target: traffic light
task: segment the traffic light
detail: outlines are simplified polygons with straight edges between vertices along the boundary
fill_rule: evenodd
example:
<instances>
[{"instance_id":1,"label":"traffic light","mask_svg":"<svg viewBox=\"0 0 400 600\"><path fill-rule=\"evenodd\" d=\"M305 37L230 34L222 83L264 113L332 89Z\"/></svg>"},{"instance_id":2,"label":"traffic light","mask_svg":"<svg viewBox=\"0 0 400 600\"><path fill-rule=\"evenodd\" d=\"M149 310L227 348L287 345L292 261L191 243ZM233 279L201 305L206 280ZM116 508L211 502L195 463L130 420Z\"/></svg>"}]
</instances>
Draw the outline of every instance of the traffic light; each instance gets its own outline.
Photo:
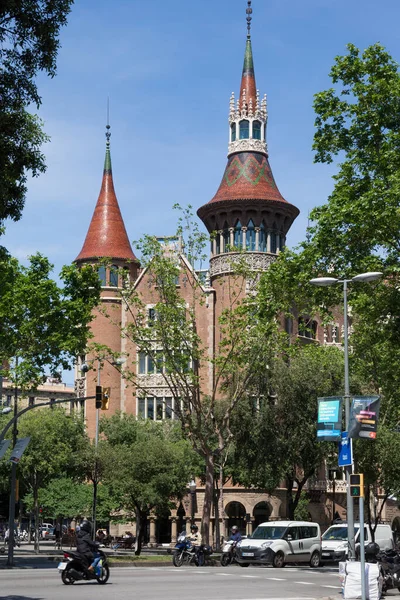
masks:
<instances>
[{"instance_id":1,"label":"traffic light","mask_svg":"<svg viewBox=\"0 0 400 600\"><path fill-rule=\"evenodd\" d=\"M101 409L104 410L108 410L109 406L110 391L110 387L106 387L108 388L103 388L102 395Z\"/></svg>"},{"instance_id":2,"label":"traffic light","mask_svg":"<svg viewBox=\"0 0 400 600\"><path fill-rule=\"evenodd\" d=\"M103 390L102 386L100 385L96 385L95 404L96 409L98 409L102 408Z\"/></svg>"},{"instance_id":3,"label":"traffic light","mask_svg":"<svg viewBox=\"0 0 400 600\"><path fill-rule=\"evenodd\" d=\"M363 474L350 474L350 495L353 497L364 497L364 485Z\"/></svg>"}]
</instances>

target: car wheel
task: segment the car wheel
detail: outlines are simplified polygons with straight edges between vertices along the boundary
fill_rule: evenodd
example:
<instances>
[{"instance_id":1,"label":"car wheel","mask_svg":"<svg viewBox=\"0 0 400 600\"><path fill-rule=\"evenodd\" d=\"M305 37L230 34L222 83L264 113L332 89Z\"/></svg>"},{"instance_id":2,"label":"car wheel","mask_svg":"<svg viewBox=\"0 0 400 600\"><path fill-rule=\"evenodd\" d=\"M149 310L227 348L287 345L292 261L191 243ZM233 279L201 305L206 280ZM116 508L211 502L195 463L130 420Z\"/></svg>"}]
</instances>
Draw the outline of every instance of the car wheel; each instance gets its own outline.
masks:
<instances>
[{"instance_id":1,"label":"car wheel","mask_svg":"<svg viewBox=\"0 0 400 600\"><path fill-rule=\"evenodd\" d=\"M275 554L275 555L273 559L272 564L274 568L283 568L285 565L283 552L279 551Z\"/></svg>"},{"instance_id":2,"label":"car wheel","mask_svg":"<svg viewBox=\"0 0 400 600\"><path fill-rule=\"evenodd\" d=\"M318 551L314 551L311 557L310 562L310 566L313 568L317 568L320 566L321 562L320 558L320 554Z\"/></svg>"}]
</instances>

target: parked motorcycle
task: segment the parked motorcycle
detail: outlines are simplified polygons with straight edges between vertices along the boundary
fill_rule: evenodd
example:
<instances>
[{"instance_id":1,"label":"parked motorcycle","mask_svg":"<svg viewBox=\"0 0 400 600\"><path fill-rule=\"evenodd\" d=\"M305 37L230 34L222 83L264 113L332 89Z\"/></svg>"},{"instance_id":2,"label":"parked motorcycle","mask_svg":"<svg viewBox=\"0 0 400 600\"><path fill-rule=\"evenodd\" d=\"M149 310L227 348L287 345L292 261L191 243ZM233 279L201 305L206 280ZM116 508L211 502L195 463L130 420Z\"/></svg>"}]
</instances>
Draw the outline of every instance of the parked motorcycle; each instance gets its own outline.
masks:
<instances>
[{"instance_id":1,"label":"parked motorcycle","mask_svg":"<svg viewBox=\"0 0 400 600\"><path fill-rule=\"evenodd\" d=\"M60 572L62 581L65 585L70 585L81 580L96 580L100 584L106 584L110 575L107 557L101 550L97 550L100 555L100 560L97 567L94 571L90 571L86 563L78 552L68 551L64 551L64 561L60 562L58 566L58 571Z\"/></svg>"},{"instance_id":2,"label":"parked motorcycle","mask_svg":"<svg viewBox=\"0 0 400 600\"><path fill-rule=\"evenodd\" d=\"M204 545L195 548L187 538L186 531L183 531L178 537L173 554L173 565L176 567L180 567L184 564L193 564L200 567L204 565L206 558L212 554L212 548L208 546Z\"/></svg>"},{"instance_id":3,"label":"parked motorcycle","mask_svg":"<svg viewBox=\"0 0 400 600\"><path fill-rule=\"evenodd\" d=\"M237 541L229 540L224 543L222 550L222 554L220 560L222 566L227 566L234 562L236 558L236 549Z\"/></svg>"},{"instance_id":4,"label":"parked motorcycle","mask_svg":"<svg viewBox=\"0 0 400 600\"><path fill-rule=\"evenodd\" d=\"M380 564L383 574L383 593L390 589L398 589L400 592L400 557L398 553L394 550L390 550L386 551L382 551L377 554L377 559Z\"/></svg>"}]
</instances>

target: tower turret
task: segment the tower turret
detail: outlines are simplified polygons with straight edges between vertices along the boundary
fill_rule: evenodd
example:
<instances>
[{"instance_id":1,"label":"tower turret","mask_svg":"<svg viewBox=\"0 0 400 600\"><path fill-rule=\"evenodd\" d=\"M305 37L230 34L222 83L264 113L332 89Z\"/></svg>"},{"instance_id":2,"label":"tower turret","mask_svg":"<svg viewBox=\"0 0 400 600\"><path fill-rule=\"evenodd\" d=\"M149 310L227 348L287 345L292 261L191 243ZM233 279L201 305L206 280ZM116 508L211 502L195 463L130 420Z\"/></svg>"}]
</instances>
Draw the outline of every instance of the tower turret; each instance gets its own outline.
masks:
<instances>
[{"instance_id":1,"label":"tower turret","mask_svg":"<svg viewBox=\"0 0 400 600\"><path fill-rule=\"evenodd\" d=\"M284 246L287 233L292 223L299 213L298 209L283 198L276 184L269 164L266 137L267 113L267 103L266 94L261 101L256 85L250 28L252 17L251 0L249 0L247 8L247 37L239 98L235 102L235 97L233 92L230 100L228 162L220 186L212 200L198 209L197 213L206 226L209 232L216 232L212 245L210 268L211 277L230 271L234 251L245 250L249 253L249 261L257 270L267 268Z\"/></svg>"}]
</instances>

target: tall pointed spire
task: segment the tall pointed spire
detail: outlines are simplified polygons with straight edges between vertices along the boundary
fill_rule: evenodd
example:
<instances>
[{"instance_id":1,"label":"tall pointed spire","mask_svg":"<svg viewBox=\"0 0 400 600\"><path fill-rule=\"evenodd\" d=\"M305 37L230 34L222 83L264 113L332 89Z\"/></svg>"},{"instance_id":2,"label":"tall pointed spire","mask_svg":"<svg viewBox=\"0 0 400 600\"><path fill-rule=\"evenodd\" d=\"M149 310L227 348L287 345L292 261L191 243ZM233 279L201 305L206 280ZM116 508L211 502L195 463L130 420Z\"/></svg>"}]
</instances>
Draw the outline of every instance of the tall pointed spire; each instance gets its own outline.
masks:
<instances>
[{"instance_id":1,"label":"tall pointed spire","mask_svg":"<svg viewBox=\"0 0 400 600\"><path fill-rule=\"evenodd\" d=\"M89 260L107 257L108 258L138 262L132 250L118 203L114 188L112 172L110 145L109 107L107 107L106 144L106 149L102 182L100 193L98 199L86 237L81 251L75 261Z\"/></svg>"},{"instance_id":2,"label":"tall pointed spire","mask_svg":"<svg viewBox=\"0 0 400 600\"><path fill-rule=\"evenodd\" d=\"M251 25L253 9L251 7L251 0L248 0L248 6L246 10L247 16L247 36L245 54L242 75L241 85L239 99L240 97L240 107L245 106L249 110L251 104L253 109L255 109L257 97L257 92L255 76L251 40Z\"/></svg>"}]
</instances>

